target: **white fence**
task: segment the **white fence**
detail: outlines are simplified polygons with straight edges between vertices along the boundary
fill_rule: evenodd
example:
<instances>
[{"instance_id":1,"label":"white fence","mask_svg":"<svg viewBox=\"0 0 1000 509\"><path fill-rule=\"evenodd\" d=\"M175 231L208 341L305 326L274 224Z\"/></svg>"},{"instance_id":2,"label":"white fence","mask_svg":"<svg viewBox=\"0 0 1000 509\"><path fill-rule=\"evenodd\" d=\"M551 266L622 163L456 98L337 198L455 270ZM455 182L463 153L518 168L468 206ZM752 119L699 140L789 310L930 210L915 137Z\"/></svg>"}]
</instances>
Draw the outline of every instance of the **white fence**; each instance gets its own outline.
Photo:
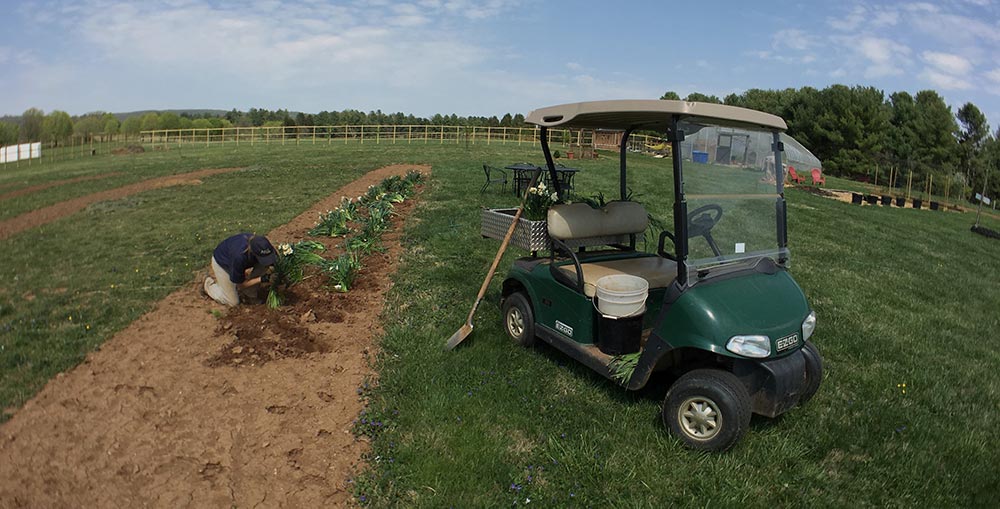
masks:
<instances>
[{"instance_id":1,"label":"white fence","mask_svg":"<svg viewBox=\"0 0 1000 509\"><path fill-rule=\"evenodd\" d=\"M0 163L16 162L17 161L31 159L37 159L41 157L41 142L29 143L0 147Z\"/></svg>"}]
</instances>

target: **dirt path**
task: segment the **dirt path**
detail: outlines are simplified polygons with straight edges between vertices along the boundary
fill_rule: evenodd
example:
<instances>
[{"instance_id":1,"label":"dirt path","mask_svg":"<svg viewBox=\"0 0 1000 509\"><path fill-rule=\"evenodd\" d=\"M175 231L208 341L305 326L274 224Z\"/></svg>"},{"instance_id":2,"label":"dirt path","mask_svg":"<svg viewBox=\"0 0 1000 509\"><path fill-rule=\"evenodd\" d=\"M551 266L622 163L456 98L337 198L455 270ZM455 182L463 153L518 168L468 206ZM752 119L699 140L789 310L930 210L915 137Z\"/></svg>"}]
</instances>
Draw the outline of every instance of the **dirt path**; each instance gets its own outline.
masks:
<instances>
[{"instance_id":1,"label":"dirt path","mask_svg":"<svg viewBox=\"0 0 1000 509\"><path fill-rule=\"evenodd\" d=\"M82 182L92 180L97 180L111 177L121 175L121 172L113 172L104 174L85 176L43 183L14 190L0 195L0 201L58 186L68 184Z\"/></svg>"},{"instance_id":2,"label":"dirt path","mask_svg":"<svg viewBox=\"0 0 1000 509\"><path fill-rule=\"evenodd\" d=\"M367 257L356 287L346 294L313 293L281 309L322 348L296 356L273 358L264 364L212 362L238 338L226 328L251 327L267 311L261 306L241 307L220 321L210 311L221 308L198 293L197 282L168 296L151 311L112 338L76 368L55 378L0 428L0 507L257 507L326 507L347 505L351 498L345 482L366 448L349 431L362 406L356 391L370 373L367 360L372 353L372 337L379 332L379 315L401 253L399 218L383 239L388 252ZM390 166L369 173L320 202L289 223L267 235L274 242L299 240L315 222L318 213L338 206L341 196L355 197L388 176L424 166ZM413 204L407 201L397 209L403 217Z\"/></svg>"},{"instance_id":3,"label":"dirt path","mask_svg":"<svg viewBox=\"0 0 1000 509\"><path fill-rule=\"evenodd\" d=\"M19 232L46 224L79 211L91 204L97 202L119 199L130 195L149 190L177 185L201 184L199 178L239 170L243 168L222 168L220 169L205 169L187 173L154 178L113 189L103 191L61 202L16 216L12 218L0 221L0 240L5 239Z\"/></svg>"}]
</instances>

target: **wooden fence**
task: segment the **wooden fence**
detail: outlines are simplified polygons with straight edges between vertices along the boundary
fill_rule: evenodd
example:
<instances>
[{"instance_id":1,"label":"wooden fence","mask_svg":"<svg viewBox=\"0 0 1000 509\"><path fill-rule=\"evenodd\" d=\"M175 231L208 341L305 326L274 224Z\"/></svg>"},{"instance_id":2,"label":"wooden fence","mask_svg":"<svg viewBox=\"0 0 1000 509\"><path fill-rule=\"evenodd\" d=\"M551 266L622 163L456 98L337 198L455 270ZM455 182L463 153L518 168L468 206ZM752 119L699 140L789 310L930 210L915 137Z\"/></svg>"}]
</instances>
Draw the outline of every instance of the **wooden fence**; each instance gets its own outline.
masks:
<instances>
[{"instance_id":1,"label":"wooden fence","mask_svg":"<svg viewBox=\"0 0 1000 509\"><path fill-rule=\"evenodd\" d=\"M147 149L168 149L172 146L190 145L207 147L273 145L327 145L332 146L355 143L366 144L450 144L455 145L486 144L538 146L540 129L528 127L491 127L416 125L342 125L338 126L294 126L199 128L142 131L139 135L120 135L86 138L74 136L56 146L43 143L41 159L0 164L0 166L28 164L43 164L69 159L109 154L133 145L143 145ZM607 137L589 130L572 130L554 129L549 131L550 141L553 150L586 152L594 148L617 151L617 145L607 144ZM634 135L630 138L628 151L643 151L645 147L662 143L658 138L642 135Z\"/></svg>"},{"instance_id":2,"label":"wooden fence","mask_svg":"<svg viewBox=\"0 0 1000 509\"><path fill-rule=\"evenodd\" d=\"M266 144L342 144L353 143L398 144L470 144L539 145L539 129L527 127L491 127L424 125L341 125L333 126L227 127L223 128L179 129L143 131L140 136L141 142L150 144L193 143L208 146L215 144L247 145ZM571 146L592 147L595 139L593 130L575 131L555 129L549 131L550 143ZM630 142L630 149L638 150L653 138L636 134Z\"/></svg>"}]
</instances>

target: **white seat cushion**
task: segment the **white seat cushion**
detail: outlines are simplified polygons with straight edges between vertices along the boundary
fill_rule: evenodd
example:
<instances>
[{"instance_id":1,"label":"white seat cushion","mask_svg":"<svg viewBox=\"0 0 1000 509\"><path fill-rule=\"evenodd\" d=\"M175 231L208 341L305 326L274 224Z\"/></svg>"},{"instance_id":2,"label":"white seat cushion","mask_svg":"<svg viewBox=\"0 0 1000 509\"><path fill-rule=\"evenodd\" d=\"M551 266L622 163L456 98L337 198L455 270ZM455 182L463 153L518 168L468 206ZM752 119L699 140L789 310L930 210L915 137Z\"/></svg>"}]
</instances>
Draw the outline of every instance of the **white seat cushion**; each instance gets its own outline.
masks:
<instances>
[{"instance_id":1,"label":"white seat cushion","mask_svg":"<svg viewBox=\"0 0 1000 509\"><path fill-rule=\"evenodd\" d=\"M584 293L589 297L593 297L596 292L596 282L602 277L609 275L627 274L644 278L649 284L649 288L663 288L669 286L676 277L676 263L665 258L654 256L582 263L580 264L583 271ZM568 264L559 267L559 269L575 280L577 276L575 265Z\"/></svg>"},{"instance_id":2,"label":"white seat cushion","mask_svg":"<svg viewBox=\"0 0 1000 509\"><path fill-rule=\"evenodd\" d=\"M559 240L582 239L596 237L603 237L641 233L648 227L648 215L640 203L625 201L616 201L607 204L604 208L595 209L585 203L561 204L550 206L547 215L548 232L551 237Z\"/></svg>"}]
</instances>

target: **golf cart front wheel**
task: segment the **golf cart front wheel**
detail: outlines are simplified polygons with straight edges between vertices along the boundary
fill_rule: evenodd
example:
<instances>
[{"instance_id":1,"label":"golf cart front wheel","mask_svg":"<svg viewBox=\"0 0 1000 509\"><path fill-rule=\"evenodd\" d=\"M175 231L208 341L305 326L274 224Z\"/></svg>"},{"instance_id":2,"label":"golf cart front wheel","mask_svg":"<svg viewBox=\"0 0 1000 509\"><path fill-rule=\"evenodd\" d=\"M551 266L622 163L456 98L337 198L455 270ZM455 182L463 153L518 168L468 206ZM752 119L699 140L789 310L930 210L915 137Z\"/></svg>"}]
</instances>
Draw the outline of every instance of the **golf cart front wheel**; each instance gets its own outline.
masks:
<instances>
[{"instance_id":1,"label":"golf cart front wheel","mask_svg":"<svg viewBox=\"0 0 1000 509\"><path fill-rule=\"evenodd\" d=\"M698 369L685 374L673 384L666 396L662 411L662 417L665 425L690 448L705 451L724 451L733 446L745 433L749 427L751 412L750 397L746 387L730 372L714 369Z\"/></svg>"},{"instance_id":2,"label":"golf cart front wheel","mask_svg":"<svg viewBox=\"0 0 1000 509\"><path fill-rule=\"evenodd\" d=\"M504 301L502 312L504 329L509 337L518 344L525 347L532 347L535 341L534 321L533 312L530 303L525 295L521 292L516 292L507 297Z\"/></svg>"}]
</instances>

